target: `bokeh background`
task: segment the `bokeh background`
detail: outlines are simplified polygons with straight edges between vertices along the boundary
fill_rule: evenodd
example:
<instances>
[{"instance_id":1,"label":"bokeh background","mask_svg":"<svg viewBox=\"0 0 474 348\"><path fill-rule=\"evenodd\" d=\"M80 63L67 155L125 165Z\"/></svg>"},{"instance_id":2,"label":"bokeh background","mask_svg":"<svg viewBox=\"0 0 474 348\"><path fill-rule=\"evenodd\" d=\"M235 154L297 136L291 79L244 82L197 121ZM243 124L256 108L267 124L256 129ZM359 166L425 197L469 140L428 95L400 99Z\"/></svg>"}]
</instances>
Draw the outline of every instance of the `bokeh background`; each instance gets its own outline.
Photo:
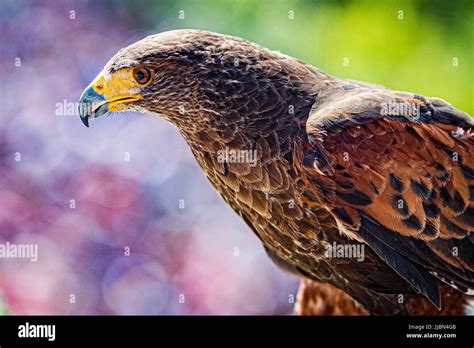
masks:
<instances>
[{"instance_id":1,"label":"bokeh background","mask_svg":"<svg viewBox=\"0 0 474 348\"><path fill-rule=\"evenodd\" d=\"M311 63L333 75L381 84L394 88L443 98L472 115L474 111L473 72L474 1L415 1L242 1L156 1L40 1L0 0L0 71L1 75L0 128L0 243L33 243L39 245L39 259L36 263L25 259L0 259L0 313L21 314L291 314L298 280L277 269L267 258L258 240L211 188L177 131L163 121L152 117L129 113L100 118L88 130L81 124L74 105L82 91L115 52L146 35L177 28L199 28L240 36Z\"/></svg>"}]
</instances>

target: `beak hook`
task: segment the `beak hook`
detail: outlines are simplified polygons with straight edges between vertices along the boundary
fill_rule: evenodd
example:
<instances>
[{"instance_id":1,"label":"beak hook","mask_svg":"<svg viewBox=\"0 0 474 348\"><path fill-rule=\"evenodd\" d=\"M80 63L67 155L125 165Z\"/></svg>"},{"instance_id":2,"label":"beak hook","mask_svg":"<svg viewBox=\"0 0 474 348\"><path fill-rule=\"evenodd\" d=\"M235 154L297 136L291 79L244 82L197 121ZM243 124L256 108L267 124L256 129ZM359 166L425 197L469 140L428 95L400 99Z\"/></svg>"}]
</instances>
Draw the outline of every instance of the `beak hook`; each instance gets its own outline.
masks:
<instances>
[{"instance_id":1,"label":"beak hook","mask_svg":"<svg viewBox=\"0 0 474 348\"><path fill-rule=\"evenodd\" d=\"M89 127L89 117L87 116L81 116L80 118L83 124L87 127Z\"/></svg>"}]
</instances>

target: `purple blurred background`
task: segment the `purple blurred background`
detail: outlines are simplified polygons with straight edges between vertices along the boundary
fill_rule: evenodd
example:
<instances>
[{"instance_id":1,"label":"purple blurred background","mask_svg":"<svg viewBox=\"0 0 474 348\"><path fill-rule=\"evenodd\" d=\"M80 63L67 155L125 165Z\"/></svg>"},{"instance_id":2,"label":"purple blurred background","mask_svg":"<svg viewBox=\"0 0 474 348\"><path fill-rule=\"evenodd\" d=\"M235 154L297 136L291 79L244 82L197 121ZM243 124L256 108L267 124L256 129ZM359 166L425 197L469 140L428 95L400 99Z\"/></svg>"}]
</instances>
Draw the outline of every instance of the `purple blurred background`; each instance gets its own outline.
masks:
<instances>
[{"instance_id":1,"label":"purple blurred background","mask_svg":"<svg viewBox=\"0 0 474 348\"><path fill-rule=\"evenodd\" d=\"M16 258L0 258L0 297L8 314L291 314L298 281L276 268L266 256L260 243L248 228L213 190L177 131L162 120L137 114L115 115L98 120L88 129L81 124L75 105L82 91L115 52L147 34L173 28L169 21L157 21L158 27L144 29L129 10L131 4L60 1L39 1L31 2L2 0L1 34L0 213L0 243L38 244L38 262Z\"/></svg>"}]
</instances>

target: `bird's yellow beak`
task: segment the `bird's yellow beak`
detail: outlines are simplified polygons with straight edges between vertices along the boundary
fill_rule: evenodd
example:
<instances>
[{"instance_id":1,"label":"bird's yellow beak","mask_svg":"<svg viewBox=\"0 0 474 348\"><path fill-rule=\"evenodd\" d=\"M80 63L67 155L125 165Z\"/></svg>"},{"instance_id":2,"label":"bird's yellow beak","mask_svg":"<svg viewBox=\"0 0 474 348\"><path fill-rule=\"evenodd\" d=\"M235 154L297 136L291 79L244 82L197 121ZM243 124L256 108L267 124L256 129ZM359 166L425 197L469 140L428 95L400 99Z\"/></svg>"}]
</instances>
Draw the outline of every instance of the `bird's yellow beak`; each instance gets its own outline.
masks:
<instances>
[{"instance_id":1,"label":"bird's yellow beak","mask_svg":"<svg viewBox=\"0 0 474 348\"><path fill-rule=\"evenodd\" d=\"M84 126L89 127L89 118L93 118L98 117L108 112L118 111L126 109L128 103L141 99L140 90L133 78L132 73L132 69L125 68L108 75L103 73L99 74L89 86L85 89L80 98L79 103L79 113Z\"/></svg>"}]
</instances>

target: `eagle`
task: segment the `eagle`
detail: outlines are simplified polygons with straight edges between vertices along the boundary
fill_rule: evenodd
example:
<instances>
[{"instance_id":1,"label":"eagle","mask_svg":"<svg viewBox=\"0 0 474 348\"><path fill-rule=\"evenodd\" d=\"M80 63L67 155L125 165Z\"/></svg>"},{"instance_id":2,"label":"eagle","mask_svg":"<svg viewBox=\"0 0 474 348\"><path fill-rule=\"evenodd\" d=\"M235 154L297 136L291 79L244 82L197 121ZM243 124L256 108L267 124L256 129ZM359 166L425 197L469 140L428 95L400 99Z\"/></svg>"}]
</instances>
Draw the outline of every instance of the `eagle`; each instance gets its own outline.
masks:
<instances>
[{"instance_id":1,"label":"eagle","mask_svg":"<svg viewBox=\"0 0 474 348\"><path fill-rule=\"evenodd\" d=\"M360 314L383 315L438 314L465 314L469 296L474 294L474 151L473 118L443 100L390 89L377 85L334 77L307 63L240 38L201 30L174 30L149 36L117 52L80 96L79 113L84 125L89 126L89 120L107 113L129 110L159 116L174 125L182 135L211 184L261 241L268 255L278 266L302 278L296 311L300 314Z\"/></svg>"}]
</instances>

